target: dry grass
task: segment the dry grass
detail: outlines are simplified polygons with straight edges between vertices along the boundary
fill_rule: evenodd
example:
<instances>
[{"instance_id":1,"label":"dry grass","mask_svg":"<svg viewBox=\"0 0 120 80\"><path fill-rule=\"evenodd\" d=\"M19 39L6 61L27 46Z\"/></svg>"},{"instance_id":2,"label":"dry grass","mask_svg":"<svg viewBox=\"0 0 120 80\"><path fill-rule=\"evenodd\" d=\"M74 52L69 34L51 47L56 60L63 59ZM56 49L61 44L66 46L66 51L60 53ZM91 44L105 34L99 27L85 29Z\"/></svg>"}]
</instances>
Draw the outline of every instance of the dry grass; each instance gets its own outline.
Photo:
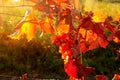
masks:
<instances>
[{"instance_id":1,"label":"dry grass","mask_svg":"<svg viewBox=\"0 0 120 80\"><path fill-rule=\"evenodd\" d=\"M102 12L107 15L110 16L114 17L113 18L117 15L120 14L120 3L116 3L106 2L100 2L91 0L93 1L89 3L88 2L84 3L86 4L85 10L89 10L90 12L90 10L94 12L98 11L97 12L99 11Z\"/></svg>"}]
</instances>

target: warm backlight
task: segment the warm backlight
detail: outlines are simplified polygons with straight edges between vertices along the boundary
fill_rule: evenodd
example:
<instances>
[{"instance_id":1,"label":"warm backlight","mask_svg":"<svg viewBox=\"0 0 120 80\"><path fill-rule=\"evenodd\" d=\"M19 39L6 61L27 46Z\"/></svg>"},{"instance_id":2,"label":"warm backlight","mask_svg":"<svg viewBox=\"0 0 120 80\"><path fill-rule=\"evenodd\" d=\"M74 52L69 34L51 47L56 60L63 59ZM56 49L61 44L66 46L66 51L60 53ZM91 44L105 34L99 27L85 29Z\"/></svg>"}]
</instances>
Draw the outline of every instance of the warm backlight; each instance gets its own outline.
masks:
<instances>
[{"instance_id":1,"label":"warm backlight","mask_svg":"<svg viewBox=\"0 0 120 80\"><path fill-rule=\"evenodd\" d=\"M21 0L13 0L13 2L19 2Z\"/></svg>"}]
</instances>

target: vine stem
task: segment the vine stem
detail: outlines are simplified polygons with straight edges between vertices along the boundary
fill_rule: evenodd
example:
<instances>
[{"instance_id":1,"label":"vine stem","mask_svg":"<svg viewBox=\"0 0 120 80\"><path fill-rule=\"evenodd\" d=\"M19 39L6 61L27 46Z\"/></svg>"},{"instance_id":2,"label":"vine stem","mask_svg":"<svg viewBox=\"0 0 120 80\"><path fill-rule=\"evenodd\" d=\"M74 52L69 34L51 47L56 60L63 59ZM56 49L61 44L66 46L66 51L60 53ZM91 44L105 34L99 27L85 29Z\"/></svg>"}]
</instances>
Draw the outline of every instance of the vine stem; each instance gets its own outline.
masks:
<instances>
[{"instance_id":1,"label":"vine stem","mask_svg":"<svg viewBox=\"0 0 120 80\"><path fill-rule=\"evenodd\" d=\"M83 55L81 49L80 51L80 59L81 65L83 62ZM84 80L84 76L83 76L81 80Z\"/></svg>"},{"instance_id":2,"label":"vine stem","mask_svg":"<svg viewBox=\"0 0 120 80\"><path fill-rule=\"evenodd\" d=\"M83 54L82 54L82 50L81 47L79 49L80 49L80 63L82 64L83 63ZM78 29L77 34L78 36L77 36L78 37L78 41L80 41L81 38L79 34L79 30L80 28ZM84 76L80 80L84 80ZM78 43L78 45L80 44ZM86 34L87 35L87 34ZM78 80L79 80L79 79Z\"/></svg>"}]
</instances>

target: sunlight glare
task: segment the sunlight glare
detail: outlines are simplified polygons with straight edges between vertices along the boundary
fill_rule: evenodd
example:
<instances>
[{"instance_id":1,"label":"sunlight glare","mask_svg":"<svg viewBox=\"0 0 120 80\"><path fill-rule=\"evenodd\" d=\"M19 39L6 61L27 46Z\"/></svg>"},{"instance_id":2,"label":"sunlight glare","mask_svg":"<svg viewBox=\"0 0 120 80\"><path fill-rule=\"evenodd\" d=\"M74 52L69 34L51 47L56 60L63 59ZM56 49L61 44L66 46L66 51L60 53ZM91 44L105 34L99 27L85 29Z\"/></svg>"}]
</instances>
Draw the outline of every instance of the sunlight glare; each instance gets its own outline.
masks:
<instances>
[{"instance_id":1,"label":"sunlight glare","mask_svg":"<svg viewBox=\"0 0 120 80\"><path fill-rule=\"evenodd\" d=\"M13 2L19 2L19 0L13 0Z\"/></svg>"}]
</instances>

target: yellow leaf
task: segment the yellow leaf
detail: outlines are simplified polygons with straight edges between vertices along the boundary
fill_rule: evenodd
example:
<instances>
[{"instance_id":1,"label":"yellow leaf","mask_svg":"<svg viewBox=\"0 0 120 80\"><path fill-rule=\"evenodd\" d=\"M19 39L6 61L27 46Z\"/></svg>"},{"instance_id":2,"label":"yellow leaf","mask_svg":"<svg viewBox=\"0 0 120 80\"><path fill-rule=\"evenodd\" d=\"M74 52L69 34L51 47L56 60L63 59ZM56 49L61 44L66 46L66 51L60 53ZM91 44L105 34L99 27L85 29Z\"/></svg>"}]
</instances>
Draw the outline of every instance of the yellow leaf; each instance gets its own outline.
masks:
<instances>
[{"instance_id":1,"label":"yellow leaf","mask_svg":"<svg viewBox=\"0 0 120 80\"><path fill-rule=\"evenodd\" d=\"M10 34L10 38L14 39L18 39L19 40L26 37L26 38L28 41L32 40L32 39L36 34L37 21L33 14L30 14L26 17L25 22L24 20L21 24L20 22L21 26L20 24L18 29L17 27L17 31L11 35Z\"/></svg>"},{"instance_id":2,"label":"yellow leaf","mask_svg":"<svg viewBox=\"0 0 120 80\"><path fill-rule=\"evenodd\" d=\"M95 11L97 12L94 12L94 14L92 18L94 22L105 22L105 21L107 17L107 15L99 11Z\"/></svg>"}]
</instances>

